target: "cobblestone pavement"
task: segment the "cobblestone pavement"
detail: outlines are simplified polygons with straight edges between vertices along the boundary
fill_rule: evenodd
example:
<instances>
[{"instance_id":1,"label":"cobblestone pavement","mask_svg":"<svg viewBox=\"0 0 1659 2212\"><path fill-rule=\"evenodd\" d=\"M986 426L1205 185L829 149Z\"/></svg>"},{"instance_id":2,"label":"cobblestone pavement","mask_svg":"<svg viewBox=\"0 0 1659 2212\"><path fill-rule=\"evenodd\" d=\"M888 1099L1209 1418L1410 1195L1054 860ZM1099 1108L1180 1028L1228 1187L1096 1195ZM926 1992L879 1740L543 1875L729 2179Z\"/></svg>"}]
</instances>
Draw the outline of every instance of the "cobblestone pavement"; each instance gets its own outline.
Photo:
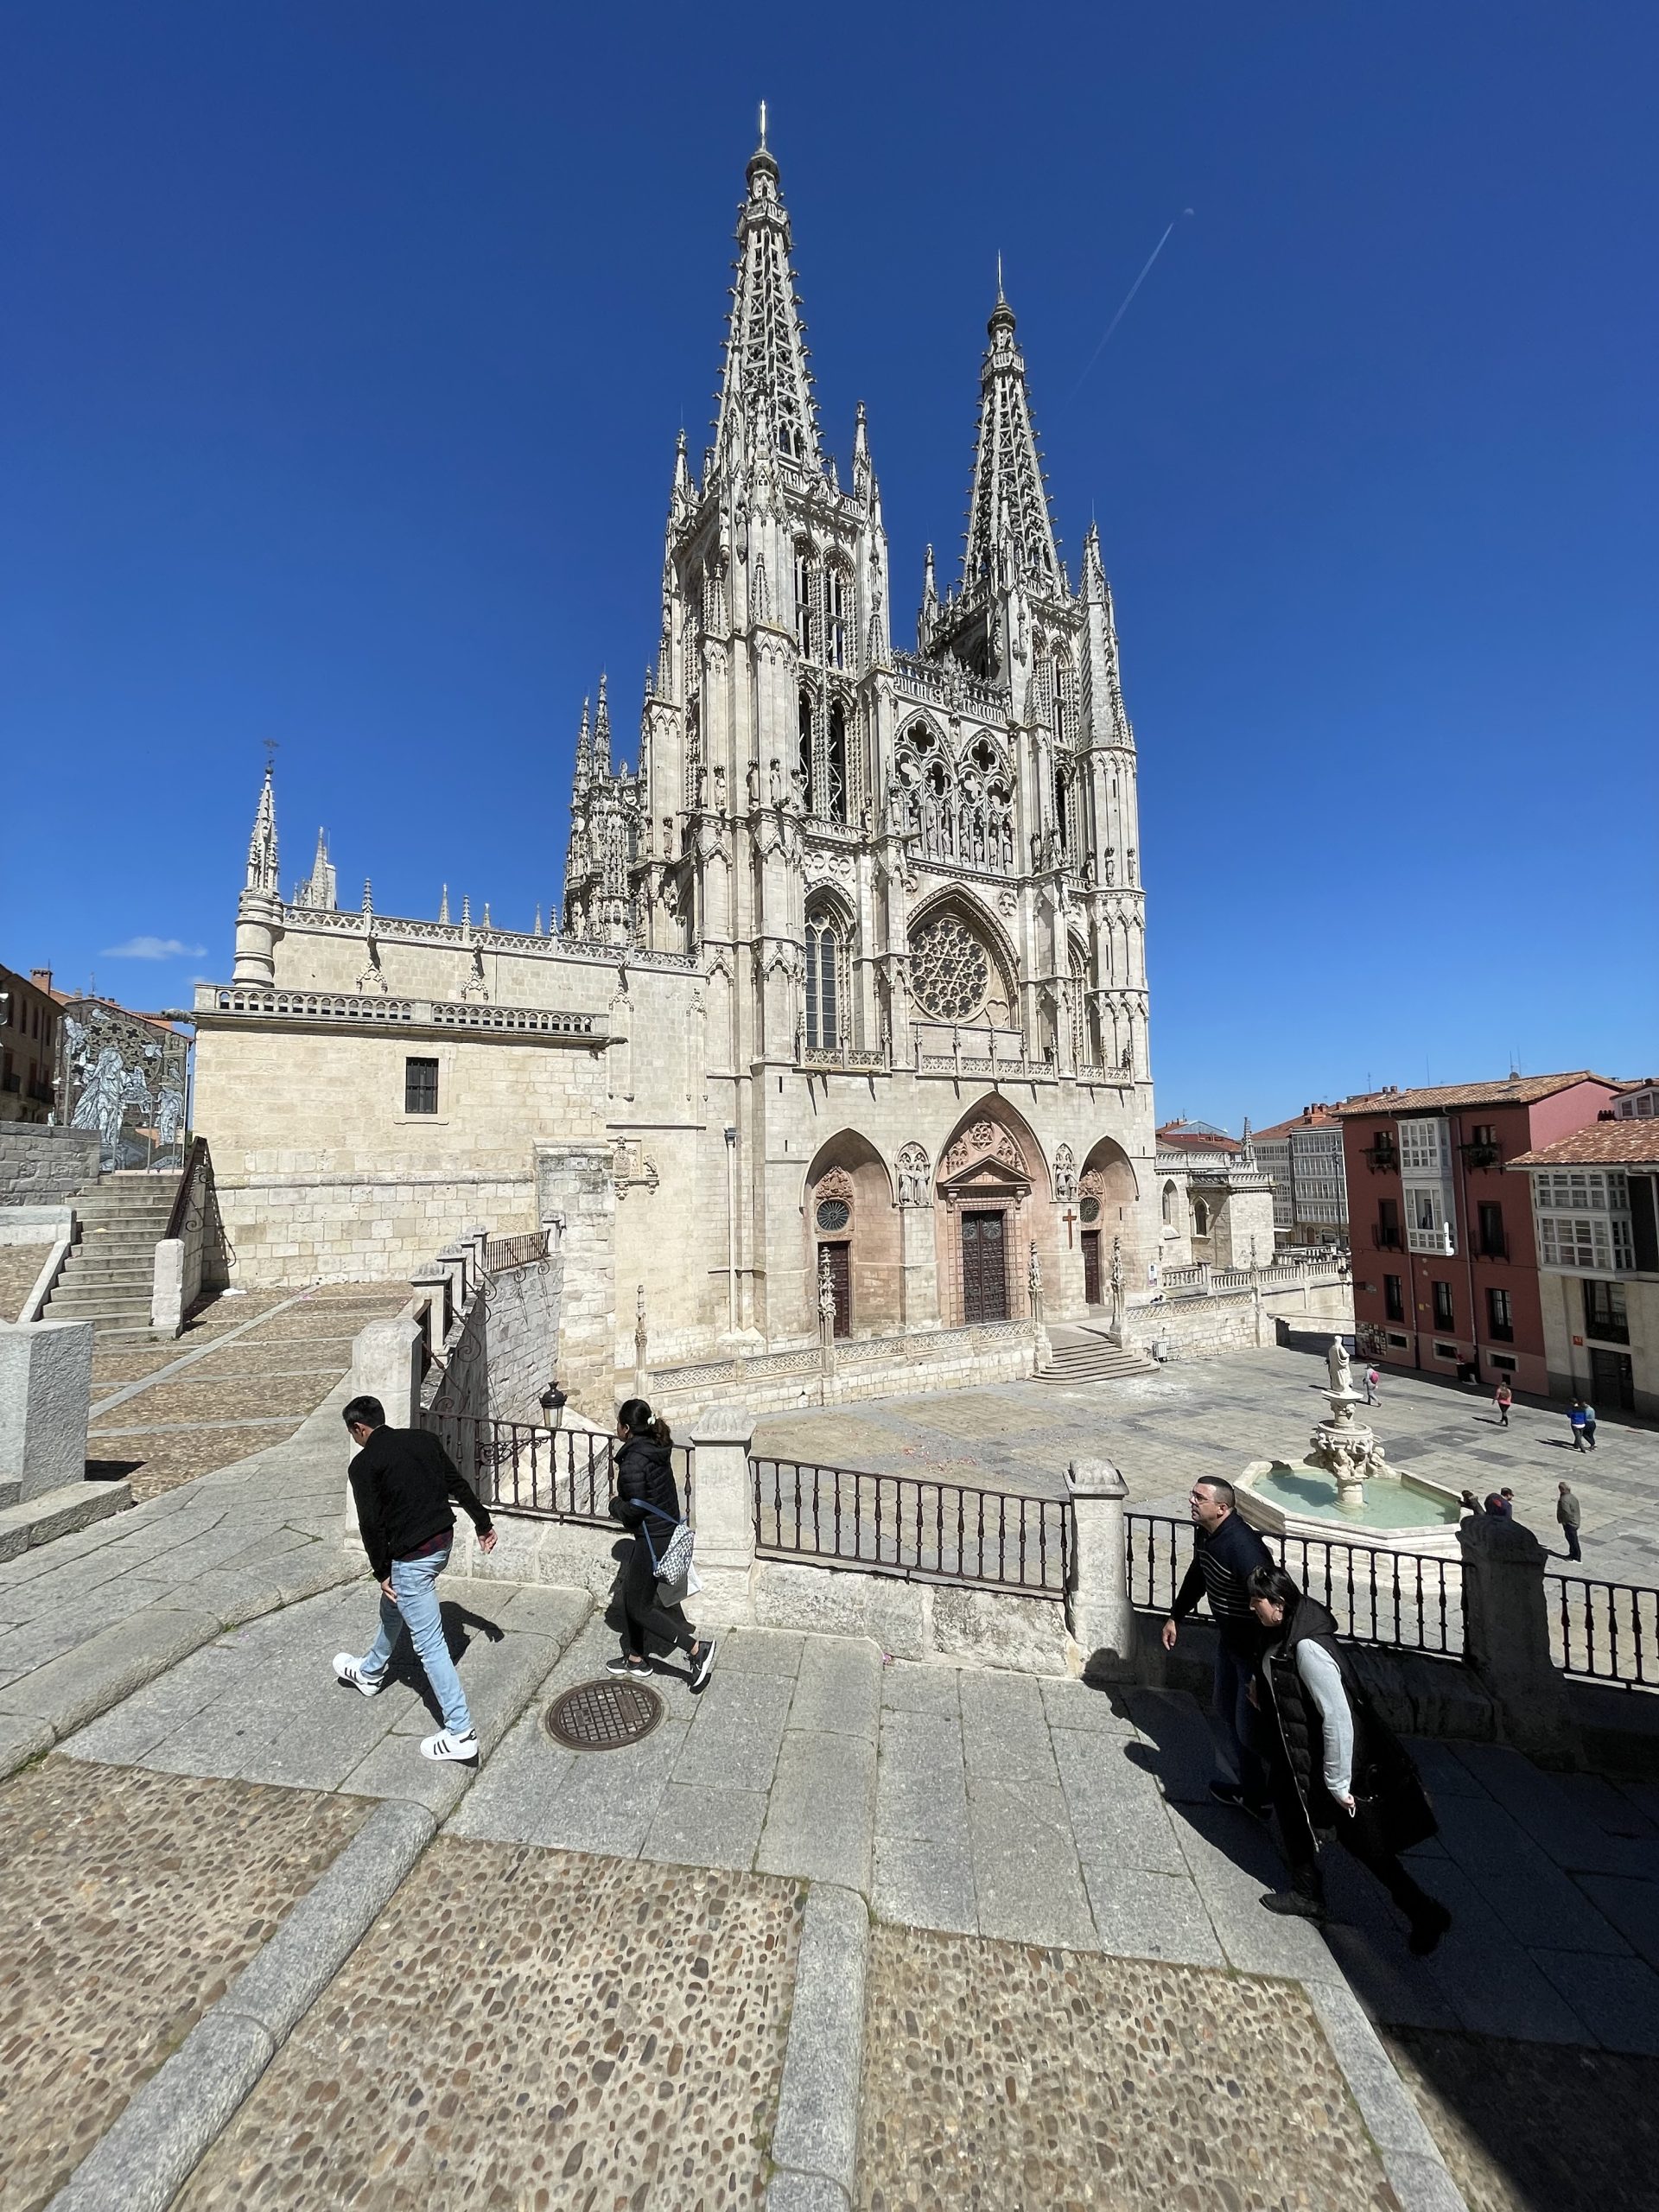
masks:
<instances>
[{"instance_id":1,"label":"cobblestone pavement","mask_svg":"<svg viewBox=\"0 0 1659 2212\"><path fill-rule=\"evenodd\" d=\"M0 1864L5 1867L5 1908L0 1925L0 2212L30 2212L46 2202L74 2165L352 1836L368 1809L364 1802L51 1759L0 1784Z\"/></svg>"},{"instance_id":2,"label":"cobblestone pavement","mask_svg":"<svg viewBox=\"0 0 1659 2212\"><path fill-rule=\"evenodd\" d=\"M0 1245L0 1319L15 1322L52 1249L48 1243L36 1245Z\"/></svg>"},{"instance_id":3,"label":"cobblestone pavement","mask_svg":"<svg viewBox=\"0 0 1659 2212\"><path fill-rule=\"evenodd\" d=\"M1383 2032L1384 2044L1427 2120L1471 2212L1650 2212L1659 2167L1659 2061L1601 2051L1517 2044L1500 2037L1399 2028Z\"/></svg>"},{"instance_id":4,"label":"cobblestone pavement","mask_svg":"<svg viewBox=\"0 0 1659 2212\"><path fill-rule=\"evenodd\" d=\"M1133 1506L1173 1510L1200 1472L1234 1477L1254 1458L1300 1461L1321 1403L1324 1360L1311 1351L1270 1348L1171 1365L1156 1374L1095 1384L1006 1383L979 1390L893 1397L832 1408L763 1417L754 1446L757 1453L1053 1497L1063 1496L1065 1471L1071 1459L1104 1455L1123 1472ZM1659 1586L1659 1535L1651 1504L1659 1490L1659 1428L1602 1413L1596 1452L1573 1452L1564 1410L1516 1405L1503 1431L1486 1396L1424 1378L1389 1374L1372 1419L1394 1465L1479 1496L1508 1484L1516 1491L1517 1514L1553 1548L1560 1548L1554 1512L1557 1483L1570 1480L1583 1503L1584 1567L1567 1570Z\"/></svg>"},{"instance_id":5,"label":"cobblestone pavement","mask_svg":"<svg viewBox=\"0 0 1659 2212\"><path fill-rule=\"evenodd\" d=\"M1297 2206L1306 2212L1393 2212L1397 2203L1317 2018L1302 1989L1285 1982L878 1926L874 1936L868 1983L860 2203L873 2212L1071 2212L1087 2208Z\"/></svg>"},{"instance_id":6,"label":"cobblestone pavement","mask_svg":"<svg viewBox=\"0 0 1659 2212\"><path fill-rule=\"evenodd\" d=\"M392 2212L392 2208L628 2207L628 2212L706 2212L760 2202L792 1994L802 1900L798 1884L444 1838L435 1843L276 2060L178 2200L178 2212Z\"/></svg>"},{"instance_id":7,"label":"cobblestone pavement","mask_svg":"<svg viewBox=\"0 0 1659 2212\"><path fill-rule=\"evenodd\" d=\"M89 1459L129 1471L135 1498L146 1499L285 1440L339 1382L350 1365L352 1338L367 1321L395 1314L407 1298L406 1286L347 1284L293 1294L276 1291L217 1294L199 1306L180 1338L170 1344L130 1346L111 1338L95 1353Z\"/></svg>"}]
</instances>

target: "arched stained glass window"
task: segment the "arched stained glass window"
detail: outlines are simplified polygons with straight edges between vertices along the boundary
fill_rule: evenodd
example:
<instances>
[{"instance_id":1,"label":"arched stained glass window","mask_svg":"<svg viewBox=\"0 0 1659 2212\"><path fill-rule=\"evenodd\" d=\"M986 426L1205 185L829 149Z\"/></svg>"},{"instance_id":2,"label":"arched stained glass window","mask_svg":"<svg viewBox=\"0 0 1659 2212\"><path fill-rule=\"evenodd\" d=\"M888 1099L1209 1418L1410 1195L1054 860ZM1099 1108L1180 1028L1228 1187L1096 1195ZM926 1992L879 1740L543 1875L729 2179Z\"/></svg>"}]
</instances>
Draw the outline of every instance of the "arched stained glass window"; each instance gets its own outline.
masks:
<instances>
[{"instance_id":1,"label":"arched stained glass window","mask_svg":"<svg viewBox=\"0 0 1659 2212\"><path fill-rule=\"evenodd\" d=\"M821 914L809 917L806 925L805 969L805 1041L810 1050L837 1050L842 1042L841 995L842 939L840 931L833 917Z\"/></svg>"}]
</instances>

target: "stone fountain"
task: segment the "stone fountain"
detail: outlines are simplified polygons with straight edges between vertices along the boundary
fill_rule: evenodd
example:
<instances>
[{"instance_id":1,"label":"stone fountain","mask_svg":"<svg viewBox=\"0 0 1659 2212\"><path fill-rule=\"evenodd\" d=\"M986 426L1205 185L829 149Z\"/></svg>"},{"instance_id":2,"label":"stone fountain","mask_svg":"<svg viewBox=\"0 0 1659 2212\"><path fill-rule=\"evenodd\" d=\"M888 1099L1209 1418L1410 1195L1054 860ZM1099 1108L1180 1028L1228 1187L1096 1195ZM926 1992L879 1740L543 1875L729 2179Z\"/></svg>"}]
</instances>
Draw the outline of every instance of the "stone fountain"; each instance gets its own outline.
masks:
<instances>
[{"instance_id":1,"label":"stone fountain","mask_svg":"<svg viewBox=\"0 0 1659 2212\"><path fill-rule=\"evenodd\" d=\"M1333 1338L1326 1354L1329 1385L1323 1392L1330 1413L1313 1427L1307 1452L1300 1468L1278 1461L1258 1460L1248 1465L1236 1484L1239 1510L1249 1525L1269 1535L1324 1540L1347 1537L1374 1548L1456 1557L1457 1529L1462 1510L1457 1492L1391 1465L1371 1426L1355 1417L1365 1397L1353 1388L1351 1358L1340 1337Z\"/></svg>"}]
</instances>

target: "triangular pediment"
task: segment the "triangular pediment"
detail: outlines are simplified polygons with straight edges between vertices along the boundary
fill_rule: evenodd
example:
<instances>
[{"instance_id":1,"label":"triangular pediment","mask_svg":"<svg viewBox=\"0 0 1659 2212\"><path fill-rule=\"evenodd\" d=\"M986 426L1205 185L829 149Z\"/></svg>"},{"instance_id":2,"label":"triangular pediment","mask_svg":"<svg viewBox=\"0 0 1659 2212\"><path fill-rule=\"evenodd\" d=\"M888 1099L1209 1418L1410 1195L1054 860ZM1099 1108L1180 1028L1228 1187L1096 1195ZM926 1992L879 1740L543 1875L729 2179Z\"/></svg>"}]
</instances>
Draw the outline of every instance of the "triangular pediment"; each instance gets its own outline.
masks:
<instances>
[{"instance_id":1,"label":"triangular pediment","mask_svg":"<svg viewBox=\"0 0 1659 2212\"><path fill-rule=\"evenodd\" d=\"M957 1198L988 1193L1026 1196L1033 1186L1024 1170L995 1156L984 1155L972 1160L954 1174L942 1177L939 1187L947 1195Z\"/></svg>"}]
</instances>

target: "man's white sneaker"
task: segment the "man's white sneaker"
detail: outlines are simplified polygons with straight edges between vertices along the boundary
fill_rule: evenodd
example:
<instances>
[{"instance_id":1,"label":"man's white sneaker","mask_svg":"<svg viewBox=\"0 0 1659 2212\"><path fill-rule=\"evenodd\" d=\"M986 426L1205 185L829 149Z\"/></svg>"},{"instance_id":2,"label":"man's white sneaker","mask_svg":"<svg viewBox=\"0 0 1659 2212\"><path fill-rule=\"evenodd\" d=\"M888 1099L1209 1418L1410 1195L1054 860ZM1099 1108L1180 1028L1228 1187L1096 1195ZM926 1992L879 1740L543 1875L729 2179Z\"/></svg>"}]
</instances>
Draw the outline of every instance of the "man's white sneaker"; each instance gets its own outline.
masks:
<instances>
[{"instance_id":1,"label":"man's white sneaker","mask_svg":"<svg viewBox=\"0 0 1659 2212\"><path fill-rule=\"evenodd\" d=\"M475 1762L480 1758L480 1745L474 1730L461 1735L444 1730L423 1740L421 1750L426 1759L440 1762Z\"/></svg>"},{"instance_id":2,"label":"man's white sneaker","mask_svg":"<svg viewBox=\"0 0 1659 2212\"><path fill-rule=\"evenodd\" d=\"M385 1675L365 1675L356 1659L349 1653L336 1654L334 1662L334 1673L340 1681L355 1688L366 1698L378 1694L385 1686Z\"/></svg>"}]
</instances>

